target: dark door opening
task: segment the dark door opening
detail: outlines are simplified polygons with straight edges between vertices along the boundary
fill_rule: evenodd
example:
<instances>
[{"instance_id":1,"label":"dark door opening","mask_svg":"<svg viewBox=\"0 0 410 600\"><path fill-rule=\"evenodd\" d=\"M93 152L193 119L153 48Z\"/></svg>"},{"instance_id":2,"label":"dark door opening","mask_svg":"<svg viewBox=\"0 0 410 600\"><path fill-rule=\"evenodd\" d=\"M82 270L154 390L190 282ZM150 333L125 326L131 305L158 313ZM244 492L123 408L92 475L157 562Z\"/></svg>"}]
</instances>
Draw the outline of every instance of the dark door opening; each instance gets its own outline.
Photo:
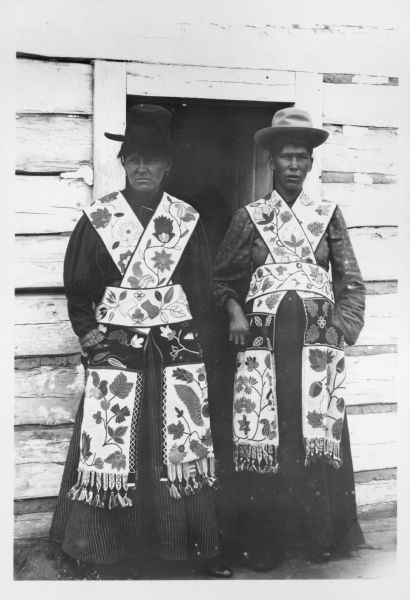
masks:
<instances>
[{"instance_id":1,"label":"dark door opening","mask_svg":"<svg viewBox=\"0 0 410 600\"><path fill-rule=\"evenodd\" d=\"M172 135L177 144L174 154L172 171L168 179L166 188L169 193L192 204L200 213L208 235L213 256L215 254L228 226L233 213L239 208L265 195L270 191L272 183L267 161L267 153L256 147L253 141L254 133L260 128L269 126L273 115L276 111L290 104L282 103L218 101L213 100L134 96L127 96L127 109L134 104L142 102L162 105L172 112Z\"/></svg>"}]
</instances>

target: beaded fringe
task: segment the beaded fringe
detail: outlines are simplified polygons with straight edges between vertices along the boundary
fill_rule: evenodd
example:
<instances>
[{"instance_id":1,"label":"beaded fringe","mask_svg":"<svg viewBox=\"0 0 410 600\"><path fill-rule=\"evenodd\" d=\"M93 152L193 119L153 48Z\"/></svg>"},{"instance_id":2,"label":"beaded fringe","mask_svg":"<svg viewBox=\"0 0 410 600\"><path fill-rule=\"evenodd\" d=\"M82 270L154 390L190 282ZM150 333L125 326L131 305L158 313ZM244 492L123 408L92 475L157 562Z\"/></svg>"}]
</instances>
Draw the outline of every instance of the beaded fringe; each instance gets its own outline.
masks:
<instances>
[{"instance_id":1,"label":"beaded fringe","mask_svg":"<svg viewBox=\"0 0 410 600\"><path fill-rule=\"evenodd\" d=\"M273 474L277 473L279 468L278 461L278 448L273 445L255 445L239 444L234 446L234 463L236 471L251 471L260 474L272 473Z\"/></svg>"},{"instance_id":2,"label":"beaded fringe","mask_svg":"<svg viewBox=\"0 0 410 600\"><path fill-rule=\"evenodd\" d=\"M166 468L167 477L161 480L167 481L169 491L171 498L180 499L185 496L195 494L205 487L218 488L218 482L215 475L215 457L202 458L192 462L188 463L168 464Z\"/></svg>"},{"instance_id":3,"label":"beaded fringe","mask_svg":"<svg viewBox=\"0 0 410 600\"><path fill-rule=\"evenodd\" d=\"M335 468L340 468L343 463L340 442L329 438L313 438L315 439L304 438L305 454L305 466L308 466L315 462L322 457L332 466Z\"/></svg>"},{"instance_id":4,"label":"beaded fringe","mask_svg":"<svg viewBox=\"0 0 410 600\"><path fill-rule=\"evenodd\" d=\"M94 507L110 509L117 508L123 508L132 506L132 501L128 498L127 493L128 488L127 475L104 473L79 469L77 483L67 492L67 497L72 500L76 500L87 504Z\"/></svg>"}]
</instances>

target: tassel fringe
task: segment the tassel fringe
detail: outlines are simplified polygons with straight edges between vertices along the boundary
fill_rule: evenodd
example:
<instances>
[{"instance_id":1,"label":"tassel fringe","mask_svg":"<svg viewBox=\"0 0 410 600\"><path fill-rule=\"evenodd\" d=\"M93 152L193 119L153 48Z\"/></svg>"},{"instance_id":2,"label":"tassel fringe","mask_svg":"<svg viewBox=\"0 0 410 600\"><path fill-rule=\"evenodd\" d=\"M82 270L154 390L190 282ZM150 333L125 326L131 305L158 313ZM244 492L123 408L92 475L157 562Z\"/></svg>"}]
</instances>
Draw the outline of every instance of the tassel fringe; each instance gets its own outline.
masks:
<instances>
[{"instance_id":1,"label":"tassel fringe","mask_svg":"<svg viewBox=\"0 0 410 600\"><path fill-rule=\"evenodd\" d=\"M180 499L185 496L193 495L199 492L205 487L210 487L216 489L219 487L217 479L215 475L215 461L214 457L198 459L194 462L175 465L171 464L167 466L167 478L161 478L167 482L170 496L175 499Z\"/></svg>"},{"instance_id":2,"label":"tassel fringe","mask_svg":"<svg viewBox=\"0 0 410 600\"><path fill-rule=\"evenodd\" d=\"M245 471L249 471L261 474L272 473L270 474L275 474L279 471L278 456L278 448L273 445L261 445L257 446L253 445L240 444L234 446L234 460L235 470L238 472Z\"/></svg>"},{"instance_id":3,"label":"tassel fringe","mask_svg":"<svg viewBox=\"0 0 410 600\"><path fill-rule=\"evenodd\" d=\"M342 454L340 442L329 438L318 438L312 439L304 438L305 454L305 466L309 466L321 458L323 458L334 468L340 468L343 464Z\"/></svg>"},{"instance_id":4,"label":"tassel fringe","mask_svg":"<svg viewBox=\"0 0 410 600\"><path fill-rule=\"evenodd\" d=\"M127 475L101 473L79 469L77 483L67 492L67 497L72 500L76 500L98 508L107 508L111 510L118 507L123 508L132 506L132 500L127 496L128 486Z\"/></svg>"}]
</instances>

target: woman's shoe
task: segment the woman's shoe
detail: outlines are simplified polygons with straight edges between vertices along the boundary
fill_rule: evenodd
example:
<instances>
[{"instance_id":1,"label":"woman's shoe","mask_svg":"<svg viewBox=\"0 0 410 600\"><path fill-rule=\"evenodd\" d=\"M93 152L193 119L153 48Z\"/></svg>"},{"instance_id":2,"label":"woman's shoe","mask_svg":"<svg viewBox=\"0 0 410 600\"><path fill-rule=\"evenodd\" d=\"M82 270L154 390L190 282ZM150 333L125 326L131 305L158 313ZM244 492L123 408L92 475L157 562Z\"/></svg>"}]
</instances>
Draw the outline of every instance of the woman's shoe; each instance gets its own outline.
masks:
<instances>
[{"instance_id":1,"label":"woman's shoe","mask_svg":"<svg viewBox=\"0 0 410 600\"><path fill-rule=\"evenodd\" d=\"M330 561L333 557L333 552L329 549L324 549L314 554L312 558L312 561L318 563L325 563Z\"/></svg>"},{"instance_id":2,"label":"woman's shoe","mask_svg":"<svg viewBox=\"0 0 410 600\"><path fill-rule=\"evenodd\" d=\"M243 552L243 556L245 563L255 571L260 572L267 572L274 569L276 562L266 557L258 557L254 556L247 552Z\"/></svg>"},{"instance_id":3,"label":"woman's shoe","mask_svg":"<svg viewBox=\"0 0 410 600\"><path fill-rule=\"evenodd\" d=\"M222 562L215 560L205 561L205 565L203 570L205 574L209 575L213 577L225 579L232 577L233 573L232 569Z\"/></svg>"}]
</instances>

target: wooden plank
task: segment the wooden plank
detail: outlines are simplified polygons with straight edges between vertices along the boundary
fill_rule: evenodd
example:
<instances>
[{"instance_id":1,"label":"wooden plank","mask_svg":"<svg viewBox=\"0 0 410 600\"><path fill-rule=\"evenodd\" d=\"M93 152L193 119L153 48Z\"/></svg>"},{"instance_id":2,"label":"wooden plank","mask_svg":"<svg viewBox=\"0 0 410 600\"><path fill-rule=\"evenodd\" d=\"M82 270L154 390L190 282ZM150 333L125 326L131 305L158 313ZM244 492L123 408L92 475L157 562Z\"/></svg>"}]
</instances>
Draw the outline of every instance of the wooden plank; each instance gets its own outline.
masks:
<instances>
[{"instance_id":1,"label":"wooden plank","mask_svg":"<svg viewBox=\"0 0 410 600\"><path fill-rule=\"evenodd\" d=\"M393 413L382 413L378 414L349 415L348 419L354 471L365 471L369 470L396 467L398 458L398 435L397 414Z\"/></svg>"},{"instance_id":2,"label":"wooden plank","mask_svg":"<svg viewBox=\"0 0 410 600\"><path fill-rule=\"evenodd\" d=\"M93 161L95 176L93 192L94 200L117 189L122 189L125 184L125 172L117 156L120 147L119 143L106 138L103 132L121 133L125 131L127 83L126 70L126 63L120 62L110 62L98 60L94 62L94 110L93 133Z\"/></svg>"},{"instance_id":3,"label":"wooden plank","mask_svg":"<svg viewBox=\"0 0 410 600\"><path fill-rule=\"evenodd\" d=\"M84 368L80 365L73 367L40 367L32 369L15 371L14 385L15 389L15 425L34 425L49 426L73 423L77 409L84 387Z\"/></svg>"},{"instance_id":4,"label":"wooden plank","mask_svg":"<svg viewBox=\"0 0 410 600\"><path fill-rule=\"evenodd\" d=\"M348 356L346 359L346 396L345 398L347 406L365 405L381 403L391 404L397 402L397 377L398 361L397 354L391 353L389 354L383 354L367 356Z\"/></svg>"},{"instance_id":5,"label":"wooden plank","mask_svg":"<svg viewBox=\"0 0 410 600\"><path fill-rule=\"evenodd\" d=\"M337 203L341 209L346 220L348 227L381 226L397 226L399 222L399 208L400 198L398 184L391 184L385 185L381 184L367 185L355 183L322 183L322 196L327 200Z\"/></svg>"},{"instance_id":6,"label":"wooden plank","mask_svg":"<svg viewBox=\"0 0 410 600\"><path fill-rule=\"evenodd\" d=\"M15 279L15 284L16 288L45 287L59 287L63 285L63 263L69 237L65 236L20 236L16 238L15 249L15 261L16 266Z\"/></svg>"},{"instance_id":7,"label":"wooden plank","mask_svg":"<svg viewBox=\"0 0 410 600\"><path fill-rule=\"evenodd\" d=\"M311 115L313 126L318 128L322 128L322 97L323 79L321 74L309 72L296 72L296 95L295 102L296 106L303 107ZM320 195L322 166L323 158L323 148L319 147L315 149L315 159L311 170L305 182L304 187L308 194L315 196Z\"/></svg>"},{"instance_id":8,"label":"wooden plank","mask_svg":"<svg viewBox=\"0 0 410 600\"><path fill-rule=\"evenodd\" d=\"M36 539L48 537L50 527L52 522L53 512L36 513L20 515L15 516L14 521L14 540L29 539Z\"/></svg>"},{"instance_id":9,"label":"wooden plank","mask_svg":"<svg viewBox=\"0 0 410 600\"><path fill-rule=\"evenodd\" d=\"M73 423L78 405L83 391L84 379L84 368L80 365L63 367L45 366L16 370L15 375L15 425L34 425L49 426ZM347 357L346 363L347 377L347 389L345 398L348 409L370 406L374 405L374 412L382 411L397 401L397 354L382 354L378 355L355 357Z\"/></svg>"},{"instance_id":10,"label":"wooden plank","mask_svg":"<svg viewBox=\"0 0 410 600\"><path fill-rule=\"evenodd\" d=\"M66 299L64 295L25 294L16 298L15 311L16 320L15 335L15 350L17 356L25 356L47 354L66 354L79 352L78 340L71 328L69 321L66 304ZM397 338L397 330L398 298L396 293L367 295L366 302L365 325L356 344L357 346L386 345L396 344ZM37 344L41 338L41 347Z\"/></svg>"},{"instance_id":11,"label":"wooden plank","mask_svg":"<svg viewBox=\"0 0 410 600\"><path fill-rule=\"evenodd\" d=\"M92 196L92 188L85 183L83 179L63 179L57 176L31 176L17 175L15 181L15 234L37 234L71 232L82 213L82 209L91 203Z\"/></svg>"},{"instance_id":12,"label":"wooden plank","mask_svg":"<svg viewBox=\"0 0 410 600\"><path fill-rule=\"evenodd\" d=\"M92 68L89 64L23 59L18 59L16 71L16 113L29 113L92 114Z\"/></svg>"},{"instance_id":13,"label":"wooden plank","mask_svg":"<svg viewBox=\"0 0 410 600\"><path fill-rule=\"evenodd\" d=\"M384 481L375 481L363 484L356 484L355 489L358 514L361 519L364 519L362 523L365 529L372 526L373 520L369 522L369 517L381 508L391 504L393 514L397 499L397 483L395 479ZM50 528L53 515L53 511L48 509L44 511L26 512L15 515L14 535L15 539L30 539L48 537L48 533ZM379 530L387 530L391 526L390 519L385 519L378 522Z\"/></svg>"},{"instance_id":14,"label":"wooden plank","mask_svg":"<svg viewBox=\"0 0 410 600\"><path fill-rule=\"evenodd\" d=\"M240 101L291 102L295 102L295 75L290 71L280 71L269 69L253 69L239 68L221 69L202 65L148 64L131 62L127 64L127 91L128 95L216 99L224 99Z\"/></svg>"},{"instance_id":15,"label":"wooden plank","mask_svg":"<svg viewBox=\"0 0 410 600\"><path fill-rule=\"evenodd\" d=\"M30 428L27 430L16 429L14 438L15 442L15 461L16 465L36 463L40 463L46 466L49 462L56 463L64 463L67 455L68 446L72 433L72 427L66 427L62 428Z\"/></svg>"},{"instance_id":16,"label":"wooden plank","mask_svg":"<svg viewBox=\"0 0 410 600\"><path fill-rule=\"evenodd\" d=\"M80 351L78 340L72 329L68 316L65 296L24 295L17 297L15 315L16 320L15 331L15 355L19 356L65 354L76 353Z\"/></svg>"},{"instance_id":17,"label":"wooden plank","mask_svg":"<svg viewBox=\"0 0 410 600\"><path fill-rule=\"evenodd\" d=\"M383 294L379 295L367 295L366 298L365 324L355 345L385 345L397 343L398 330L397 332L398 298L397 294Z\"/></svg>"},{"instance_id":18,"label":"wooden plank","mask_svg":"<svg viewBox=\"0 0 410 600\"><path fill-rule=\"evenodd\" d=\"M354 250L364 279L372 281L379 280L393 280L398 279L399 264L397 232L397 228L391 227L362 227L364 228L351 229L349 231Z\"/></svg>"},{"instance_id":19,"label":"wooden plank","mask_svg":"<svg viewBox=\"0 0 410 600\"><path fill-rule=\"evenodd\" d=\"M17 115L16 130L16 169L20 171L50 173L77 169L82 165L92 163L92 119L78 116L44 115L24 115Z\"/></svg>"},{"instance_id":20,"label":"wooden plank","mask_svg":"<svg viewBox=\"0 0 410 600\"><path fill-rule=\"evenodd\" d=\"M330 133L327 143L323 145L323 170L329 171L355 172L360 173L373 172L397 175L398 169L398 137L396 129L382 128L378 129L343 125L344 126L326 125L324 128Z\"/></svg>"},{"instance_id":21,"label":"wooden plank","mask_svg":"<svg viewBox=\"0 0 410 600\"><path fill-rule=\"evenodd\" d=\"M400 89L396 86L389 86L353 84L340 85L326 82L323 86L323 122L332 124L355 125L377 127L399 127L401 111L400 104L401 100Z\"/></svg>"},{"instance_id":22,"label":"wooden plank","mask_svg":"<svg viewBox=\"0 0 410 600\"><path fill-rule=\"evenodd\" d=\"M55 429L31 429L27 431L17 430L15 435L16 443L16 498L50 497L56 494L59 486L62 464L65 460L72 429L66 427ZM381 414L350 415L348 420L351 440L353 461L355 471L389 468L397 465L397 421L395 413L385 413ZM48 465L46 470L43 465Z\"/></svg>"},{"instance_id":23,"label":"wooden plank","mask_svg":"<svg viewBox=\"0 0 410 600\"><path fill-rule=\"evenodd\" d=\"M42 463L37 463L15 464L15 480L14 497L18 500L56 496L58 494L64 469L64 464L58 464L50 460L46 460Z\"/></svg>"},{"instance_id":24,"label":"wooden plank","mask_svg":"<svg viewBox=\"0 0 410 600\"><path fill-rule=\"evenodd\" d=\"M286 21L290 25L273 24L271 1L258 2L257 11L254 3L242 3L239 11L209 3L198 10L196 3L185 3L178 12L173 3L162 3L160 11L155 3L139 0L139 19L129 17L135 10L135 4L128 1L114 20L108 4L98 6L98 23L95 18L94 6L76 1L77 9L65 10L48 7L46 20L41 11L20 11L18 33L19 51L52 56L90 57L120 60L134 60L151 63L170 63L254 69L271 69L273 64L277 70L311 71L322 73L332 72L394 76L398 75L402 50L400 37L391 25L392 12L387 5L380 12L381 21L378 26L368 26L368 5L365 23L357 21L357 10L350 26L335 25L334 13L325 17L322 11L314 17L309 14L309 21L320 25L295 25L295 14ZM339 23L345 23L346 15L339 17Z\"/></svg>"}]
</instances>

